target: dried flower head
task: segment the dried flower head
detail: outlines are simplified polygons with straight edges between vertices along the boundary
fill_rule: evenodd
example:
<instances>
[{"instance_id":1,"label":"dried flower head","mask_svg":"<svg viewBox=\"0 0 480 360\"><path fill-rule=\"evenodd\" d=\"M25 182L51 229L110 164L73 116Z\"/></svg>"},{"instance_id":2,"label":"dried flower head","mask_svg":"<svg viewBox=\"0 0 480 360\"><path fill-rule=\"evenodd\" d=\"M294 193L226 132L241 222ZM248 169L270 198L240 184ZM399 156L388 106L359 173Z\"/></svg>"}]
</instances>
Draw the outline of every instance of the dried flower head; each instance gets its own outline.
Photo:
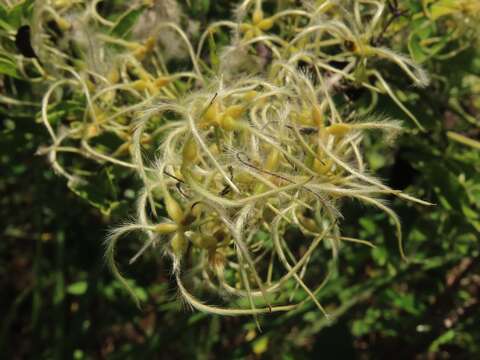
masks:
<instances>
[{"instance_id":1,"label":"dried flower head","mask_svg":"<svg viewBox=\"0 0 480 360\"><path fill-rule=\"evenodd\" d=\"M175 1L160 2L144 14L144 19L157 19L153 32L140 22L131 33L118 30L125 14L115 22L103 18L95 8L83 3L59 8L47 1L38 4L35 46L42 59L49 60L56 70L42 102L42 119L52 139L52 145L44 150L57 171L73 182L86 176L65 168L57 155L76 155L91 161L125 167L136 173L144 185L137 201L137 215L133 220L112 230L107 242L107 258L115 276L135 295L116 265L115 250L119 240L129 232L142 232L144 241L130 263L155 246L171 258L173 273L184 301L199 310L224 315L257 314L274 311L287 311L311 301L324 311L316 296L329 276L329 262L318 257L327 249L335 259L341 242L353 242L373 246L369 241L342 236L342 206L349 198L376 207L387 214L394 221L400 252L404 256L400 220L382 199L388 194L422 204L427 203L390 188L370 174L363 156L362 141L367 131L381 132L389 142L401 129L399 122L372 115L379 94L386 94L420 126L416 118L399 100L379 64L392 62L415 84L425 86L428 80L422 68L406 57L379 44L386 7L383 1L310 1L298 8L279 8L276 13L266 14L261 0L245 0L236 9L236 21L224 20L210 24L200 37L195 50L187 34L180 26L181 10ZM76 119L54 127L49 117L49 110L73 93L69 99L84 105L84 110L74 114ZM371 96L370 106L362 108L342 97L342 89L362 86ZM181 72L169 61L178 43L188 56L192 68ZM230 29L230 44L218 50L215 38L222 28ZM206 291L216 294L223 305L210 305L199 297ZM324 279L311 280L312 264L323 266ZM102 144L100 139L106 135L115 137L120 145L113 148ZM47 23L53 18L62 31L52 35ZM291 297L292 289L300 289L301 296ZM52 38L65 46L52 47ZM299 232L299 236L291 237L292 228ZM77 45L74 50L65 45L73 42Z\"/></svg>"}]
</instances>

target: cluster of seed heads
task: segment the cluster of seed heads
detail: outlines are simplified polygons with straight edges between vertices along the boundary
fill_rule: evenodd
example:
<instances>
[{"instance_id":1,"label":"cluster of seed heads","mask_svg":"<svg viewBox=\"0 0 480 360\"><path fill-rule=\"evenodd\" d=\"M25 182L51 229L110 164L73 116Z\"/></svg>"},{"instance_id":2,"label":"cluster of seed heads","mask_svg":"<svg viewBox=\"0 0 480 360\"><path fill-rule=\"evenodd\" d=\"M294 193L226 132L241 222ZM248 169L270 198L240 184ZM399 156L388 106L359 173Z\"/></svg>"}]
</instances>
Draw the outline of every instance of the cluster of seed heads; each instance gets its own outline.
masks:
<instances>
[{"instance_id":1,"label":"cluster of seed heads","mask_svg":"<svg viewBox=\"0 0 480 360\"><path fill-rule=\"evenodd\" d=\"M341 205L348 198L379 208L393 220L402 256L401 226L396 214L381 200L388 194L422 204L429 204L384 185L368 173L361 145L365 132L375 131L390 138L401 130L399 122L372 115L379 93L388 96L420 127L416 118L400 101L385 77L384 65L394 68L418 86L427 85L427 78L423 70L407 57L380 45L379 38L385 38L386 3L379 0L337 0L305 1L301 7L289 8L271 0L268 8L277 9L267 16L263 0L245 0L235 10L235 20L212 23L193 45L185 28L190 27L175 1L140 4L151 29L140 19L127 40L118 34L125 16L112 22L97 12L97 1L52 1L38 1L32 35L33 46L40 60L31 61L40 73L39 81L51 83L43 98L41 117L52 139L52 144L44 150L56 171L74 182L84 181L89 175L67 167L61 158L75 156L99 163L110 163L132 170L142 181L135 220L112 230L107 242L107 259L116 277L134 294L129 282L121 275L115 259L116 245L130 232L142 233L144 242L129 263L134 262L147 251L161 252L171 257L172 271L182 298L190 305L202 311L225 315L257 314L276 311L289 311L311 300L323 311L317 295L329 274L328 262L320 262L317 255L321 248L330 250L335 259L340 242L347 241L373 246L369 241L341 236ZM85 105L52 126L52 109L63 100ZM362 108L342 96L343 89L350 86L364 89L371 99L370 105ZM121 142L117 149L107 148L97 140L106 134L113 135ZM324 267L325 279L317 279L314 285L309 275L312 267ZM178 71L178 55L189 61L191 70ZM177 57L172 57L164 43L180 43ZM222 44L219 34L230 33L229 44ZM303 234L295 238L285 235L293 228ZM206 301L205 296L216 296L215 305Z\"/></svg>"}]
</instances>

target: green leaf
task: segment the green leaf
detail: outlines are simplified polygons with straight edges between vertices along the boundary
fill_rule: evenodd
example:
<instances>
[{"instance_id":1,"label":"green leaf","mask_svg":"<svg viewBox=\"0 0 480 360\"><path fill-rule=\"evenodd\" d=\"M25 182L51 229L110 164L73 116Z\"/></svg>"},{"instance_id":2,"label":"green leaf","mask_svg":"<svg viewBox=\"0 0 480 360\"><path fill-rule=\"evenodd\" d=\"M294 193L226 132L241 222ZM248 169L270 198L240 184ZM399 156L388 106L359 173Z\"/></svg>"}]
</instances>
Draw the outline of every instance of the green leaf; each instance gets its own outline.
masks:
<instances>
[{"instance_id":1,"label":"green leaf","mask_svg":"<svg viewBox=\"0 0 480 360\"><path fill-rule=\"evenodd\" d=\"M370 167L374 170L378 170L386 164L386 159L384 155L380 152L375 151L375 152L372 151L367 154L367 158L369 162Z\"/></svg>"},{"instance_id":2,"label":"green leaf","mask_svg":"<svg viewBox=\"0 0 480 360\"><path fill-rule=\"evenodd\" d=\"M76 296L82 295L87 291L88 287L88 283L85 281L79 281L69 285L66 290L67 293L73 295L78 295Z\"/></svg>"},{"instance_id":3,"label":"green leaf","mask_svg":"<svg viewBox=\"0 0 480 360\"><path fill-rule=\"evenodd\" d=\"M115 25L112 29L110 33L112 35L123 38L127 37L140 16L143 12L145 8L140 6L139 8L135 8L128 11L121 16L117 21Z\"/></svg>"},{"instance_id":4,"label":"green leaf","mask_svg":"<svg viewBox=\"0 0 480 360\"><path fill-rule=\"evenodd\" d=\"M0 74L2 74L10 76L16 78L20 78L20 76L18 72L17 71L16 64L12 61L5 57L0 54Z\"/></svg>"},{"instance_id":5,"label":"green leaf","mask_svg":"<svg viewBox=\"0 0 480 360\"><path fill-rule=\"evenodd\" d=\"M0 28L2 28L7 31L13 31L16 30L12 27L5 21L1 18L0 19Z\"/></svg>"},{"instance_id":6,"label":"green leaf","mask_svg":"<svg viewBox=\"0 0 480 360\"><path fill-rule=\"evenodd\" d=\"M421 47L420 42L422 39L415 33L411 33L409 37L408 46L408 47L410 54L414 60L418 63L422 63L423 62L428 58L428 54L426 54L423 50L422 45Z\"/></svg>"},{"instance_id":7,"label":"green leaf","mask_svg":"<svg viewBox=\"0 0 480 360\"><path fill-rule=\"evenodd\" d=\"M430 181L438 197L439 202L445 209L450 210L454 209L458 211L462 211L462 203L468 202L467 196L462 185L459 182L458 178L451 172L445 171L448 169L444 164L432 163L427 167L425 167L425 175Z\"/></svg>"},{"instance_id":8,"label":"green leaf","mask_svg":"<svg viewBox=\"0 0 480 360\"><path fill-rule=\"evenodd\" d=\"M36 0L27 0L22 4L24 4L23 9L23 13L26 18L30 19L33 13L35 5Z\"/></svg>"},{"instance_id":9,"label":"green leaf","mask_svg":"<svg viewBox=\"0 0 480 360\"><path fill-rule=\"evenodd\" d=\"M377 226L373 220L371 218L367 217L363 217L359 219L359 222L363 229L365 229L368 234L374 234L376 230Z\"/></svg>"},{"instance_id":10,"label":"green leaf","mask_svg":"<svg viewBox=\"0 0 480 360\"><path fill-rule=\"evenodd\" d=\"M220 61L218 56L218 52L216 44L214 37L212 33L210 33L208 37L209 51L210 62L213 69L218 69L219 67Z\"/></svg>"},{"instance_id":11,"label":"green leaf","mask_svg":"<svg viewBox=\"0 0 480 360\"><path fill-rule=\"evenodd\" d=\"M196 1L192 2L192 11L194 16L205 15L208 13L210 6L210 0L194 0Z\"/></svg>"},{"instance_id":12,"label":"green leaf","mask_svg":"<svg viewBox=\"0 0 480 360\"><path fill-rule=\"evenodd\" d=\"M78 349L76 349L73 353L73 358L76 360L86 359L85 358L85 354L82 350Z\"/></svg>"},{"instance_id":13,"label":"green leaf","mask_svg":"<svg viewBox=\"0 0 480 360\"><path fill-rule=\"evenodd\" d=\"M268 336L264 335L254 341L253 346L252 344L253 351L256 355L260 355L262 354L268 350L268 346L269 340Z\"/></svg>"},{"instance_id":14,"label":"green leaf","mask_svg":"<svg viewBox=\"0 0 480 360\"><path fill-rule=\"evenodd\" d=\"M134 289L135 294L139 300L143 302L148 300L148 295L145 289L137 286Z\"/></svg>"},{"instance_id":15,"label":"green leaf","mask_svg":"<svg viewBox=\"0 0 480 360\"><path fill-rule=\"evenodd\" d=\"M456 4L457 0L441 0L437 2L436 2L431 6L430 11L431 17L433 20L437 20L439 18L443 16L452 14L458 11L458 4Z\"/></svg>"},{"instance_id":16,"label":"green leaf","mask_svg":"<svg viewBox=\"0 0 480 360\"><path fill-rule=\"evenodd\" d=\"M372 255L374 260L378 265L383 266L386 264L387 260L387 255L388 255L384 247L377 247L373 249L372 250Z\"/></svg>"},{"instance_id":17,"label":"green leaf","mask_svg":"<svg viewBox=\"0 0 480 360\"><path fill-rule=\"evenodd\" d=\"M7 22L15 29L20 27L22 22L22 17L24 13L24 3L19 3L19 4L12 8L8 13Z\"/></svg>"},{"instance_id":18,"label":"green leaf","mask_svg":"<svg viewBox=\"0 0 480 360\"><path fill-rule=\"evenodd\" d=\"M443 345L452 341L455 337L455 330L451 329L440 336L435 340L432 342L429 348L429 352L437 352L441 345Z\"/></svg>"},{"instance_id":19,"label":"green leaf","mask_svg":"<svg viewBox=\"0 0 480 360\"><path fill-rule=\"evenodd\" d=\"M8 23L8 12L6 8L2 5L0 3L0 28L2 28L6 30L7 31L12 31L16 30Z\"/></svg>"},{"instance_id":20,"label":"green leaf","mask_svg":"<svg viewBox=\"0 0 480 360\"><path fill-rule=\"evenodd\" d=\"M451 39L451 34L444 35L441 39L433 41L431 38L423 37L419 32L414 32L409 36L408 47L409 51L411 55L416 62L421 63L433 56L437 54L443 49L444 49ZM429 46L425 45L430 42Z\"/></svg>"},{"instance_id":21,"label":"green leaf","mask_svg":"<svg viewBox=\"0 0 480 360\"><path fill-rule=\"evenodd\" d=\"M148 300L148 294L146 290L142 287L137 285L136 281L133 279L126 279L126 280L128 284L133 290L135 294L139 301L143 302ZM121 287L123 286L118 283L116 284Z\"/></svg>"},{"instance_id":22,"label":"green leaf","mask_svg":"<svg viewBox=\"0 0 480 360\"><path fill-rule=\"evenodd\" d=\"M413 315L418 315L421 313L421 309L415 302L415 298L413 294L409 293L402 293L391 290L387 290L386 295L395 306Z\"/></svg>"},{"instance_id":23,"label":"green leaf","mask_svg":"<svg viewBox=\"0 0 480 360\"><path fill-rule=\"evenodd\" d=\"M88 178L83 182L70 182L68 185L71 190L79 196L87 201L92 205L97 208L105 215L110 215L115 208L120 205L120 202L116 201L117 198L116 189L114 185L114 177L110 168L105 168L94 176Z\"/></svg>"}]
</instances>

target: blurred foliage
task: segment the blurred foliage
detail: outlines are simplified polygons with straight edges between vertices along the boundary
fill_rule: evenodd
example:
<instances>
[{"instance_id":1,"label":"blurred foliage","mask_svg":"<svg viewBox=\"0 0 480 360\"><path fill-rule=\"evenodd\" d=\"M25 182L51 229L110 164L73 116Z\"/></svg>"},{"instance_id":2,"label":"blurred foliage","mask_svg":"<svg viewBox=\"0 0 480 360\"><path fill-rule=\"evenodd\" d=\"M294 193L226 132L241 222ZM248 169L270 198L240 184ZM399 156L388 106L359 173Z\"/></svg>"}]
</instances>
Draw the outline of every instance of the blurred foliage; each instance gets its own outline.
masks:
<instances>
[{"instance_id":1,"label":"blurred foliage","mask_svg":"<svg viewBox=\"0 0 480 360\"><path fill-rule=\"evenodd\" d=\"M427 129L425 133L405 133L393 149L372 139L366 149L370 166L392 186L437 204L429 209L393 199L393 207L402 220L407 252L417 261L406 263L400 259L390 223L385 215L353 203L344 205L345 220L342 225L346 234L357 234L377 245L374 249L351 244L342 248L336 268L319 299L331 315L330 319L324 318L313 305L282 315L261 316L261 332L250 317L224 318L189 311L179 302L165 259L159 255L147 254L137 266L128 269L136 294L145 301L138 310L105 268L103 239L109 226L121 221L133 211L125 200L134 197L137 179L114 168L98 165L96 186L69 188L49 167L45 158L36 155L37 149L48 141L48 134L37 121L39 108L34 105L29 83L22 80L12 55L19 50L4 36L0 56L0 120L1 208L0 277L2 292L0 303L4 313L0 328L0 350L3 358L20 359L27 358L198 359L249 358L304 359L318 357L373 359L378 358L408 359L415 358L470 359L480 356L480 211L480 151L447 136L450 131L474 140L480 138L480 60L478 44L478 12L473 1L400 0L400 7L409 11L394 21L392 28L400 33L399 45L434 75L432 84L426 89L410 88L400 95ZM184 1L185 12L204 26L209 20L229 17L232 1ZM0 27L3 33L14 32L27 23L31 1L16 2L9 1L0 6ZM408 121L387 96L379 98L379 111ZM118 32L127 31L129 18L114 28ZM392 70L389 81L406 81ZM60 115L73 109L58 109ZM125 253L131 254L132 249L122 248Z\"/></svg>"}]
</instances>

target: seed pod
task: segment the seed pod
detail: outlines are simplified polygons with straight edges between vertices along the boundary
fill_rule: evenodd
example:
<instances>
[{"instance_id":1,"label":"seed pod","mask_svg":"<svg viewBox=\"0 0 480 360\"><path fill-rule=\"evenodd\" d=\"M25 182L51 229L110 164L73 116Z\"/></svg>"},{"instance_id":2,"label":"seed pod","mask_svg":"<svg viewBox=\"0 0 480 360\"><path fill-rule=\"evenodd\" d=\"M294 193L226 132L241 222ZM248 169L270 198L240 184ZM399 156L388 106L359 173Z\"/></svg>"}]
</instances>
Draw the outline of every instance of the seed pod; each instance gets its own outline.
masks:
<instances>
[{"instance_id":1,"label":"seed pod","mask_svg":"<svg viewBox=\"0 0 480 360\"><path fill-rule=\"evenodd\" d=\"M280 154L278 150L274 148L270 151L270 152L265 162L265 170L270 171L275 171L278 167L280 159Z\"/></svg>"},{"instance_id":2,"label":"seed pod","mask_svg":"<svg viewBox=\"0 0 480 360\"><path fill-rule=\"evenodd\" d=\"M102 101L107 104L113 102L114 98L115 98L116 92L115 90L111 90L106 92L101 96Z\"/></svg>"},{"instance_id":3,"label":"seed pod","mask_svg":"<svg viewBox=\"0 0 480 360\"><path fill-rule=\"evenodd\" d=\"M181 226L185 227L188 226L195 221L196 218L192 211L188 211L183 218L181 222Z\"/></svg>"},{"instance_id":4,"label":"seed pod","mask_svg":"<svg viewBox=\"0 0 480 360\"><path fill-rule=\"evenodd\" d=\"M190 211L192 215L196 218L200 217L202 214L202 203L198 202L195 203L191 205L193 206L190 207Z\"/></svg>"},{"instance_id":5,"label":"seed pod","mask_svg":"<svg viewBox=\"0 0 480 360\"><path fill-rule=\"evenodd\" d=\"M142 80L137 80L133 82L132 81L131 85L134 89L139 91L143 91L149 88L149 84L146 81Z\"/></svg>"},{"instance_id":6,"label":"seed pod","mask_svg":"<svg viewBox=\"0 0 480 360\"><path fill-rule=\"evenodd\" d=\"M244 39L247 41L250 40L255 37L255 33L254 29L249 29L251 30L246 31L244 35Z\"/></svg>"},{"instance_id":7,"label":"seed pod","mask_svg":"<svg viewBox=\"0 0 480 360\"><path fill-rule=\"evenodd\" d=\"M147 53L147 48L144 46L140 46L135 50L133 51L133 55L137 60L142 61L145 57Z\"/></svg>"},{"instance_id":8,"label":"seed pod","mask_svg":"<svg viewBox=\"0 0 480 360\"><path fill-rule=\"evenodd\" d=\"M176 200L170 195L168 193L164 198L167 213L170 218L178 224L181 224L182 221L184 216L183 210Z\"/></svg>"},{"instance_id":9,"label":"seed pod","mask_svg":"<svg viewBox=\"0 0 480 360\"><path fill-rule=\"evenodd\" d=\"M70 29L71 27L71 23L68 21L60 17L57 17L55 20L58 26L58 28L62 30L62 31L66 31Z\"/></svg>"},{"instance_id":10,"label":"seed pod","mask_svg":"<svg viewBox=\"0 0 480 360\"><path fill-rule=\"evenodd\" d=\"M107 79L108 79L110 83L115 84L120 80L120 76L119 72L116 67L112 67L110 71L108 72Z\"/></svg>"},{"instance_id":11,"label":"seed pod","mask_svg":"<svg viewBox=\"0 0 480 360\"><path fill-rule=\"evenodd\" d=\"M188 246L188 242L182 232L176 232L173 236L170 242L173 254L177 257L180 258L184 255L186 251Z\"/></svg>"},{"instance_id":12,"label":"seed pod","mask_svg":"<svg viewBox=\"0 0 480 360\"><path fill-rule=\"evenodd\" d=\"M254 25L257 25L263 20L264 16L263 12L260 8L256 8L253 13L252 16L252 21Z\"/></svg>"},{"instance_id":13,"label":"seed pod","mask_svg":"<svg viewBox=\"0 0 480 360\"><path fill-rule=\"evenodd\" d=\"M141 139L141 144L146 145L151 143L152 141L152 137L148 134L143 134L142 138Z\"/></svg>"},{"instance_id":14,"label":"seed pod","mask_svg":"<svg viewBox=\"0 0 480 360\"><path fill-rule=\"evenodd\" d=\"M132 70L133 73L138 76L140 80L143 80L147 82L151 82L153 78L151 74L142 67L140 66L135 66Z\"/></svg>"},{"instance_id":15,"label":"seed pod","mask_svg":"<svg viewBox=\"0 0 480 360\"><path fill-rule=\"evenodd\" d=\"M324 122L324 117L318 105L314 105L311 112L311 116L314 123L319 128L323 126Z\"/></svg>"},{"instance_id":16,"label":"seed pod","mask_svg":"<svg viewBox=\"0 0 480 360\"><path fill-rule=\"evenodd\" d=\"M329 134L335 136L341 137L343 136L350 131L351 127L350 125L344 123L340 123L338 124L334 124L330 126L326 129Z\"/></svg>"},{"instance_id":17,"label":"seed pod","mask_svg":"<svg viewBox=\"0 0 480 360\"><path fill-rule=\"evenodd\" d=\"M237 119L242 116L245 111L245 107L242 105L231 105L226 109L224 114L230 116L235 119Z\"/></svg>"},{"instance_id":18,"label":"seed pod","mask_svg":"<svg viewBox=\"0 0 480 360\"><path fill-rule=\"evenodd\" d=\"M130 155L134 154L135 150L134 146L131 142L130 144L129 142L128 151L130 154Z\"/></svg>"},{"instance_id":19,"label":"seed pod","mask_svg":"<svg viewBox=\"0 0 480 360\"><path fill-rule=\"evenodd\" d=\"M297 216L302 226L303 226L309 231L314 232L318 232L318 227L316 223L313 219L306 217L301 214L297 214Z\"/></svg>"},{"instance_id":20,"label":"seed pod","mask_svg":"<svg viewBox=\"0 0 480 360\"><path fill-rule=\"evenodd\" d=\"M312 169L321 175L325 175L327 173L331 170L333 164L332 160L328 159L322 159L322 161L318 160L320 159L315 158L313 161Z\"/></svg>"},{"instance_id":21,"label":"seed pod","mask_svg":"<svg viewBox=\"0 0 480 360\"><path fill-rule=\"evenodd\" d=\"M191 239L194 245L199 248L202 249L213 249L216 247L217 243L217 239L214 237L209 235L203 234L198 234L196 233L192 235Z\"/></svg>"},{"instance_id":22,"label":"seed pod","mask_svg":"<svg viewBox=\"0 0 480 360\"><path fill-rule=\"evenodd\" d=\"M155 38L152 36L150 36L145 42L145 47L147 52L151 52L155 46L156 42Z\"/></svg>"},{"instance_id":23,"label":"seed pod","mask_svg":"<svg viewBox=\"0 0 480 360\"><path fill-rule=\"evenodd\" d=\"M184 145L183 148L182 154L183 164L192 164L196 161L198 152L197 145L193 137L191 136L190 136Z\"/></svg>"},{"instance_id":24,"label":"seed pod","mask_svg":"<svg viewBox=\"0 0 480 360\"><path fill-rule=\"evenodd\" d=\"M71 0L56 0L52 2L52 4L54 8L59 10L66 7L70 7L72 5L73 1Z\"/></svg>"},{"instance_id":25,"label":"seed pod","mask_svg":"<svg viewBox=\"0 0 480 360\"><path fill-rule=\"evenodd\" d=\"M252 183L254 180L251 175L245 172L242 172L235 175L235 182L239 182L246 185Z\"/></svg>"},{"instance_id":26,"label":"seed pod","mask_svg":"<svg viewBox=\"0 0 480 360\"><path fill-rule=\"evenodd\" d=\"M177 231L178 227L178 225L174 223L160 223L155 226L154 232L161 234L169 234L174 232Z\"/></svg>"},{"instance_id":27,"label":"seed pod","mask_svg":"<svg viewBox=\"0 0 480 360\"><path fill-rule=\"evenodd\" d=\"M131 135L128 132L124 131L119 131L117 134L117 136L125 142L127 142L131 139Z\"/></svg>"},{"instance_id":28,"label":"seed pod","mask_svg":"<svg viewBox=\"0 0 480 360\"><path fill-rule=\"evenodd\" d=\"M213 156L218 156L220 153L220 151L217 145L218 144L211 144L208 148L210 152Z\"/></svg>"},{"instance_id":29,"label":"seed pod","mask_svg":"<svg viewBox=\"0 0 480 360\"><path fill-rule=\"evenodd\" d=\"M264 164L264 169L267 171L275 171L278 167L280 159L280 154L278 150L274 148L273 147L270 151ZM257 194L265 192L267 189L266 185L263 183L257 183L255 186L254 193Z\"/></svg>"},{"instance_id":30,"label":"seed pod","mask_svg":"<svg viewBox=\"0 0 480 360\"><path fill-rule=\"evenodd\" d=\"M205 121L209 123L214 123L218 122L219 114L219 103L217 102L213 102L208 108L205 112L203 116L204 121Z\"/></svg>"},{"instance_id":31,"label":"seed pod","mask_svg":"<svg viewBox=\"0 0 480 360\"><path fill-rule=\"evenodd\" d=\"M270 30L273 26L274 23L272 18L268 18L260 21L257 26L260 30L265 31L266 31Z\"/></svg>"},{"instance_id":32,"label":"seed pod","mask_svg":"<svg viewBox=\"0 0 480 360\"><path fill-rule=\"evenodd\" d=\"M115 151L113 155L116 156L122 156L128 154L130 150L130 145L131 145L130 141L127 140L127 141L120 145Z\"/></svg>"},{"instance_id":33,"label":"seed pod","mask_svg":"<svg viewBox=\"0 0 480 360\"><path fill-rule=\"evenodd\" d=\"M359 44L353 52L362 57L370 57L375 55L376 53L375 49L372 47L368 45L364 44Z\"/></svg>"},{"instance_id":34,"label":"seed pod","mask_svg":"<svg viewBox=\"0 0 480 360\"><path fill-rule=\"evenodd\" d=\"M171 79L169 77L161 76L163 77L159 77L154 81L154 85L158 88L161 88L167 85L171 82Z\"/></svg>"},{"instance_id":35,"label":"seed pod","mask_svg":"<svg viewBox=\"0 0 480 360\"><path fill-rule=\"evenodd\" d=\"M305 109L299 115L297 112L296 117L296 119L300 124L308 126L314 125L312 113Z\"/></svg>"},{"instance_id":36,"label":"seed pod","mask_svg":"<svg viewBox=\"0 0 480 360\"><path fill-rule=\"evenodd\" d=\"M258 92L254 90L250 90L244 94L244 99L248 102L252 101L257 97L258 93Z\"/></svg>"},{"instance_id":37,"label":"seed pod","mask_svg":"<svg viewBox=\"0 0 480 360\"><path fill-rule=\"evenodd\" d=\"M240 31L245 32L251 29L252 26L251 25L246 23L242 23L241 25L240 23Z\"/></svg>"},{"instance_id":38,"label":"seed pod","mask_svg":"<svg viewBox=\"0 0 480 360\"><path fill-rule=\"evenodd\" d=\"M234 117L227 115L225 116L223 116L221 120L220 125L223 129L228 131L232 131L239 128L239 125L237 121L232 118Z\"/></svg>"}]
</instances>

